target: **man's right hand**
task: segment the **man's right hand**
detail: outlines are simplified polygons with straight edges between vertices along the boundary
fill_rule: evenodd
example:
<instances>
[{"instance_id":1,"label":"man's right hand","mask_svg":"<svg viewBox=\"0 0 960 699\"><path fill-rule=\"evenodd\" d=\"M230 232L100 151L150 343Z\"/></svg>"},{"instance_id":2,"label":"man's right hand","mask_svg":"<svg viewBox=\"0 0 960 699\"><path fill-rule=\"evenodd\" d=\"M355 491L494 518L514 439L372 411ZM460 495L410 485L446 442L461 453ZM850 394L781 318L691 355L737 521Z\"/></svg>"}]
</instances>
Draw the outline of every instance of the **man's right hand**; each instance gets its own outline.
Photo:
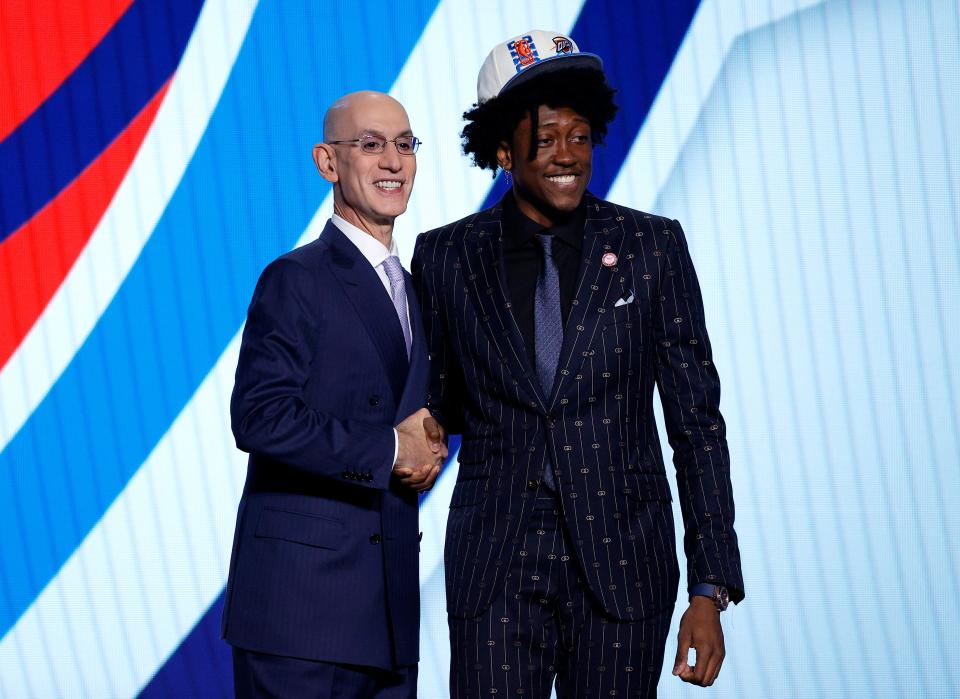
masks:
<instances>
[{"instance_id":1,"label":"man's right hand","mask_svg":"<svg viewBox=\"0 0 960 699\"><path fill-rule=\"evenodd\" d=\"M432 486L448 453L446 446L443 442L443 430L436 421L425 408L421 408L396 426L398 437L398 456L393 470L401 482L417 492L429 490Z\"/></svg>"}]
</instances>

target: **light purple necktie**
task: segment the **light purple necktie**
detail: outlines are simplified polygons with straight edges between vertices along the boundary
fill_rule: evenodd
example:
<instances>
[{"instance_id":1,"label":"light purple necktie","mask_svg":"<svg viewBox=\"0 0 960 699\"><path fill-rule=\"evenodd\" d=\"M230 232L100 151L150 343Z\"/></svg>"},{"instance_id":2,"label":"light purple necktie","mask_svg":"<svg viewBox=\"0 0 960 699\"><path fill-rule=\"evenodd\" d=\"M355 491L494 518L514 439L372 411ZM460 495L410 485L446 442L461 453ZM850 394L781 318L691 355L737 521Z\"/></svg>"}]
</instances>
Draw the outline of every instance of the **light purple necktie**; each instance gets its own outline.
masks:
<instances>
[{"instance_id":1,"label":"light purple necktie","mask_svg":"<svg viewBox=\"0 0 960 699\"><path fill-rule=\"evenodd\" d=\"M402 266L398 257L394 255L384 259L383 266L391 285L391 295L403 333L408 357L409 359L412 338L408 315L404 274Z\"/></svg>"}]
</instances>

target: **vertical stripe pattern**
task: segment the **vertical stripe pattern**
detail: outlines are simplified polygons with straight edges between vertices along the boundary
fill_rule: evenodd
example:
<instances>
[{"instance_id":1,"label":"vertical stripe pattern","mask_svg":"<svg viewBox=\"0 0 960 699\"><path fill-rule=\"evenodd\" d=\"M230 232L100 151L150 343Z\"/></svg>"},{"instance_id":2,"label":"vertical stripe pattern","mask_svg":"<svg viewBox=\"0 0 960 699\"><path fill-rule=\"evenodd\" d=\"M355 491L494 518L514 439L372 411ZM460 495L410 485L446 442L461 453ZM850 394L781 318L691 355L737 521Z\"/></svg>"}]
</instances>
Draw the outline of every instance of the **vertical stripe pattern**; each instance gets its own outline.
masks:
<instances>
[{"instance_id":1,"label":"vertical stripe pattern","mask_svg":"<svg viewBox=\"0 0 960 699\"><path fill-rule=\"evenodd\" d=\"M641 621L623 622L605 613L590 590L561 516L560 503L547 493L536 499L523 542L493 603L479 616L467 619L451 617L449 621L452 652L450 695L453 699L479 699L490 695L547 699L555 683L559 699L622 697L638 699L654 697L664 655L664 645L673 609L669 608Z\"/></svg>"}]
</instances>

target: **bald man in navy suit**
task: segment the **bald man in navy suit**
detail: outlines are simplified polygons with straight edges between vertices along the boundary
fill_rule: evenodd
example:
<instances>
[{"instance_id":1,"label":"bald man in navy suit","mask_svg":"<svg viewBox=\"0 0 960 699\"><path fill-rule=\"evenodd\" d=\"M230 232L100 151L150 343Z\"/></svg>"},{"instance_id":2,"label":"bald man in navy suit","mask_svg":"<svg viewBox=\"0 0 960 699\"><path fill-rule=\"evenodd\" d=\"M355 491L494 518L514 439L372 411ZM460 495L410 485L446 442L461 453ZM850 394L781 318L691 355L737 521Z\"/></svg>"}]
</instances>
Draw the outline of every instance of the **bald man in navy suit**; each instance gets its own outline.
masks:
<instances>
[{"instance_id":1,"label":"bald man in navy suit","mask_svg":"<svg viewBox=\"0 0 960 699\"><path fill-rule=\"evenodd\" d=\"M720 384L712 359L699 287L680 223L602 200L587 192L594 146L602 141L616 108L598 56L580 52L573 39L556 32L530 31L494 47L480 71L477 105L465 114L464 149L479 167L505 172L512 188L497 205L418 237L412 269L423 308L433 371L428 405L450 433L462 433L459 474L450 505L445 553L453 697L513 696L547 699L554 685L559 697L655 697L679 581L670 490L653 411L654 386L659 388L676 469L683 518L689 605L681 620L674 672L681 680L708 687L716 679L725 654L719 613L744 597L724 423L719 411ZM689 648L696 649L696 664L686 662Z\"/></svg>"},{"instance_id":2,"label":"bald man in navy suit","mask_svg":"<svg viewBox=\"0 0 960 699\"><path fill-rule=\"evenodd\" d=\"M313 148L319 174L333 184L334 213L317 240L276 259L264 270L254 293L244 331L231 406L232 424L238 447L250 453L247 477L239 509L223 619L223 635L233 647L235 689L238 697L340 697L360 699L415 699L419 639L418 494L432 485L446 452L435 423L424 408L428 378L428 359L420 314L409 276L401 267L392 235L394 220L405 210L415 177L418 145L403 107L388 95L361 91L338 100L326 114L323 142Z\"/></svg>"}]
</instances>

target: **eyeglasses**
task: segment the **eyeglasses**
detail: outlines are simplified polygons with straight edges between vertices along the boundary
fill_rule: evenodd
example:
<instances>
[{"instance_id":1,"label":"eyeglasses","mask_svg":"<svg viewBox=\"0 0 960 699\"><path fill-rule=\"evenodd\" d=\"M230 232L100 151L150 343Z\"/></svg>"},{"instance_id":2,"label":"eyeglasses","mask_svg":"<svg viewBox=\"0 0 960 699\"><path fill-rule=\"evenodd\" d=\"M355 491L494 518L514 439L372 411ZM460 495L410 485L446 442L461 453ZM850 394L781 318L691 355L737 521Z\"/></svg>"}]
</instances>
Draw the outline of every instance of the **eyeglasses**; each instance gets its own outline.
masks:
<instances>
[{"instance_id":1,"label":"eyeglasses","mask_svg":"<svg viewBox=\"0 0 960 699\"><path fill-rule=\"evenodd\" d=\"M412 155L417 152L422 141L414 136L401 136L394 139L386 139L379 135L365 134L355 139L331 141L327 143L332 144L349 144L358 143L361 150L365 154L374 155L383 153L387 143L394 143L397 150L400 155Z\"/></svg>"}]
</instances>

